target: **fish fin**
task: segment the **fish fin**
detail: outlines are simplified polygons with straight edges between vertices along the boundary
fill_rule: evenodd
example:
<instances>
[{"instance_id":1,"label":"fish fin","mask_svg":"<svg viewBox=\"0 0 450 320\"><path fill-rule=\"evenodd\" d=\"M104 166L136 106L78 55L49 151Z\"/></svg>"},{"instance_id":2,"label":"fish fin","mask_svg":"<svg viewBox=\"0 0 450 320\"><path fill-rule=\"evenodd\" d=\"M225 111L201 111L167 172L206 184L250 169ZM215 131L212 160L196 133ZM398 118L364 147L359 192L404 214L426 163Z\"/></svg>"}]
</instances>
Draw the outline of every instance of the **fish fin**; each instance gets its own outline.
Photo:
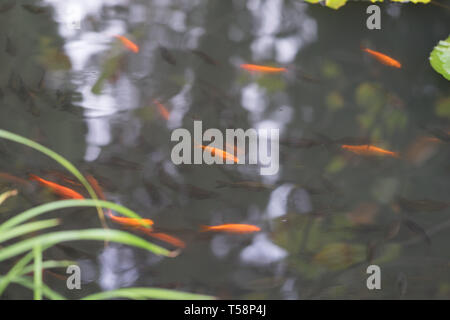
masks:
<instances>
[{"instance_id":1,"label":"fish fin","mask_svg":"<svg viewBox=\"0 0 450 320\"><path fill-rule=\"evenodd\" d=\"M210 230L210 227L205 225L201 225L200 227L200 231L202 232L206 232Z\"/></svg>"}]
</instances>

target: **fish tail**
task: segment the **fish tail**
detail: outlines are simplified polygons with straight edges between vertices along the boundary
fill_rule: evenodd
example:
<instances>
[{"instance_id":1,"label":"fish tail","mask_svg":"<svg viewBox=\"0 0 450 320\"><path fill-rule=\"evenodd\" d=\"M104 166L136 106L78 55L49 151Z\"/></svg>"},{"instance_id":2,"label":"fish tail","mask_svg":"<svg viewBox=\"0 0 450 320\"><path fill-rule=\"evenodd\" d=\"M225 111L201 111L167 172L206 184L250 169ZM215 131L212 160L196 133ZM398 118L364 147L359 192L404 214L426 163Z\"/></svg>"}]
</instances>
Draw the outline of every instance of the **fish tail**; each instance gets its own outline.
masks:
<instances>
[{"instance_id":1,"label":"fish tail","mask_svg":"<svg viewBox=\"0 0 450 320\"><path fill-rule=\"evenodd\" d=\"M37 176L31 173L28 173L29 179L30 180L36 181L40 181L41 179Z\"/></svg>"},{"instance_id":2,"label":"fish tail","mask_svg":"<svg viewBox=\"0 0 450 320\"><path fill-rule=\"evenodd\" d=\"M200 231L203 232L207 232L211 230L211 227L210 226L202 225L200 227Z\"/></svg>"},{"instance_id":3,"label":"fish tail","mask_svg":"<svg viewBox=\"0 0 450 320\"><path fill-rule=\"evenodd\" d=\"M112 219L113 219L114 215L112 213L110 209L109 208L107 212L106 210L106 215Z\"/></svg>"}]
</instances>

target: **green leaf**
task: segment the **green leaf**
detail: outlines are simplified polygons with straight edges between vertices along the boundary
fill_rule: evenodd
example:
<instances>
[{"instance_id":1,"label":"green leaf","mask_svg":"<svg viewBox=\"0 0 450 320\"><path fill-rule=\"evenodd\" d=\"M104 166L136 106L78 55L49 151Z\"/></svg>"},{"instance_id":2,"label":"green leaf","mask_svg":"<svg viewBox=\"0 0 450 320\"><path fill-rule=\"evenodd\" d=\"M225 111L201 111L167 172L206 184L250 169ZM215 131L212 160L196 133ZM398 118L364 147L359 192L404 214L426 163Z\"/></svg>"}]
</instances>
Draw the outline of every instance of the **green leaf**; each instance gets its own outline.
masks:
<instances>
[{"instance_id":1,"label":"green leaf","mask_svg":"<svg viewBox=\"0 0 450 320\"><path fill-rule=\"evenodd\" d=\"M450 80L450 36L444 41L440 41L438 45L432 50L430 57L430 63L433 68L439 73L444 76L448 80Z\"/></svg>"},{"instance_id":2,"label":"green leaf","mask_svg":"<svg viewBox=\"0 0 450 320\"><path fill-rule=\"evenodd\" d=\"M118 212L128 217L133 218L141 218L138 214L131 210L118 204L113 203L108 201L87 199L81 200L62 200L44 204L27 210L11 218L2 224L0 226L0 232L11 228L27 220L48 212L61 209L73 207L102 207L110 209Z\"/></svg>"},{"instance_id":3,"label":"green leaf","mask_svg":"<svg viewBox=\"0 0 450 320\"><path fill-rule=\"evenodd\" d=\"M42 251L40 243L38 243L33 247L34 263L34 300L42 300L42 284L43 286L42 279Z\"/></svg>"},{"instance_id":4,"label":"green leaf","mask_svg":"<svg viewBox=\"0 0 450 320\"><path fill-rule=\"evenodd\" d=\"M41 245L43 247L52 246L61 242L80 240L105 240L133 246L147 250L155 254L172 257L175 255L166 249L148 242L138 237L122 231L115 230L93 229L84 230L64 231L45 234L13 244L0 250L0 261L2 261L21 254L32 249L37 245Z\"/></svg>"},{"instance_id":5,"label":"green leaf","mask_svg":"<svg viewBox=\"0 0 450 320\"><path fill-rule=\"evenodd\" d=\"M47 228L50 228L58 225L60 220L56 219L48 219L50 220L45 220L41 221L33 222L19 226L10 230L5 231L0 233L0 243L1 243L16 237L33 232Z\"/></svg>"},{"instance_id":6,"label":"green leaf","mask_svg":"<svg viewBox=\"0 0 450 320\"><path fill-rule=\"evenodd\" d=\"M432 1L430 0L390 0L393 2L399 2L404 3L411 2L416 4L419 3L425 3L423 4L429 3Z\"/></svg>"},{"instance_id":7,"label":"green leaf","mask_svg":"<svg viewBox=\"0 0 450 320\"><path fill-rule=\"evenodd\" d=\"M18 192L17 190L12 190L5 192L0 195L0 205L9 198L13 196L15 196L19 193Z\"/></svg>"},{"instance_id":8,"label":"green leaf","mask_svg":"<svg viewBox=\"0 0 450 320\"><path fill-rule=\"evenodd\" d=\"M20 259L9 271L5 276L1 277L0 282L0 296L1 296L5 289L6 289L10 282L12 282L15 277L21 273L24 268L33 258L33 252L29 252L29 253ZM33 287L32 283L30 287Z\"/></svg>"},{"instance_id":9,"label":"green leaf","mask_svg":"<svg viewBox=\"0 0 450 320\"><path fill-rule=\"evenodd\" d=\"M43 270L55 268L65 268L71 265L77 265L77 261L64 260L58 261L52 260L42 261L42 268ZM26 267L20 272L19 276L22 276L34 271L34 265L31 265Z\"/></svg>"},{"instance_id":10,"label":"green leaf","mask_svg":"<svg viewBox=\"0 0 450 320\"><path fill-rule=\"evenodd\" d=\"M48 287L44 284L42 286L42 291L43 295L53 300L66 300L66 298L62 296ZM34 290L34 286L32 281L27 277L17 277L13 279L12 278L11 282L21 285L31 290ZM0 283L6 277L0 277Z\"/></svg>"},{"instance_id":11,"label":"green leaf","mask_svg":"<svg viewBox=\"0 0 450 320\"><path fill-rule=\"evenodd\" d=\"M345 5L347 1L348 0L326 0L326 6L330 7L331 8L336 10Z\"/></svg>"},{"instance_id":12,"label":"green leaf","mask_svg":"<svg viewBox=\"0 0 450 320\"><path fill-rule=\"evenodd\" d=\"M118 298L140 299L138 300L147 299L157 299L180 300L210 300L215 299L215 297L204 295L195 294L165 289L151 288L125 288L121 289L98 293L87 296L81 300L100 300Z\"/></svg>"}]
</instances>

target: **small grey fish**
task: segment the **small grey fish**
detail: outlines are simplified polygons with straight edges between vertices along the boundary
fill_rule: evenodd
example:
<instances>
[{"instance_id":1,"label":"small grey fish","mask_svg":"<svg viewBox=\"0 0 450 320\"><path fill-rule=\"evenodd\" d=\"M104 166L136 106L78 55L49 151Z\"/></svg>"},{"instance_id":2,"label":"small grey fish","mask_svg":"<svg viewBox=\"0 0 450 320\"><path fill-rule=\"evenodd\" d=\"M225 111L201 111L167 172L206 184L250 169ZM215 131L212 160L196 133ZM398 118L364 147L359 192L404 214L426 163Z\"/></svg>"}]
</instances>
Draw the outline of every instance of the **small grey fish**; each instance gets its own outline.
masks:
<instances>
[{"instance_id":1,"label":"small grey fish","mask_svg":"<svg viewBox=\"0 0 450 320\"><path fill-rule=\"evenodd\" d=\"M413 232L419 235L424 238L424 239L428 245L431 245L431 240L427 234L425 230L416 223L413 221L409 219L404 219L403 222L404 225Z\"/></svg>"},{"instance_id":2,"label":"small grey fish","mask_svg":"<svg viewBox=\"0 0 450 320\"><path fill-rule=\"evenodd\" d=\"M28 110L33 116L38 117L41 115L40 111L36 106L33 99L30 99L28 102Z\"/></svg>"},{"instance_id":3,"label":"small grey fish","mask_svg":"<svg viewBox=\"0 0 450 320\"><path fill-rule=\"evenodd\" d=\"M250 190L260 191L265 190L271 190L275 188L272 186L253 181L245 181L233 182L229 182L218 180L216 180L217 186L216 184L216 188L222 188L226 187L235 188L240 188Z\"/></svg>"},{"instance_id":4,"label":"small grey fish","mask_svg":"<svg viewBox=\"0 0 450 320\"><path fill-rule=\"evenodd\" d=\"M386 231L384 239L386 240L390 240L396 237L398 234L400 230L401 224L401 220L397 220L392 223L391 223Z\"/></svg>"},{"instance_id":5,"label":"small grey fish","mask_svg":"<svg viewBox=\"0 0 450 320\"><path fill-rule=\"evenodd\" d=\"M39 81L37 86L38 90L42 90L44 87L45 82L46 72L47 71L43 70L43 73Z\"/></svg>"},{"instance_id":6,"label":"small grey fish","mask_svg":"<svg viewBox=\"0 0 450 320\"><path fill-rule=\"evenodd\" d=\"M444 142L450 142L450 131L437 128L431 128L425 125L419 125L419 127L428 132L435 137L440 140Z\"/></svg>"},{"instance_id":7,"label":"small grey fish","mask_svg":"<svg viewBox=\"0 0 450 320\"><path fill-rule=\"evenodd\" d=\"M368 263L372 263L376 255L378 246L378 242L376 241L370 241L367 246L366 251L366 258Z\"/></svg>"},{"instance_id":8,"label":"small grey fish","mask_svg":"<svg viewBox=\"0 0 450 320\"><path fill-rule=\"evenodd\" d=\"M13 92L18 92L19 88L19 83L18 78L15 72L16 71L12 71L9 78L8 83L8 89L9 89Z\"/></svg>"},{"instance_id":9,"label":"small grey fish","mask_svg":"<svg viewBox=\"0 0 450 320\"><path fill-rule=\"evenodd\" d=\"M219 64L216 60L212 58L207 54L204 52L200 50L194 50L196 49L192 50L191 51L191 52L201 58L205 63L215 66L219 65Z\"/></svg>"},{"instance_id":10,"label":"small grey fish","mask_svg":"<svg viewBox=\"0 0 450 320\"><path fill-rule=\"evenodd\" d=\"M175 59L171 53L170 53L168 49L160 45L159 50L163 59L168 63L174 66L178 63L176 61Z\"/></svg>"},{"instance_id":11,"label":"small grey fish","mask_svg":"<svg viewBox=\"0 0 450 320\"><path fill-rule=\"evenodd\" d=\"M429 212L433 212L443 210L450 206L450 203L433 200L426 199L416 200L410 200L399 196L397 199L397 203L403 210L411 212L418 212L422 211Z\"/></svg>"},{"instance_id":12,"label":"small grey fish","mask_svg":"<svg viewBox=\"0 0 450 320\"><path fill-rule=\"evenodd\" d=\"M15 56L17 55L17 51L16 47L8 36L6 36L6 46L5 50L9 55L14 57Z\"/></svg>"},{"instance_id":13,"label":"small grey fish","mask_svg":"<svg viewBox=\"0 0 450 320\"><path fill-rule=\"evenodd\" d=\"M218 197L218 194L212 191L209 191L191 184L185 184L187 185L182 185L182 192L186 194L188 197L199 200L209 199Z\"/></svg>"},{"instance_id":14,"label":"small grey fish","mask_svg":"<svg viewBox=\"0 0 450 320\"><path fill-rule=\"evenodd\" d=\"M22 8L31 13L36 14L41 14L46 12L47 10L45 8L38 6L36 6L28 4L24 4L23 3Z\"/></svg>"},{"instance_id":15,"label":"small grey fish","mask_svg":"<svg viewBox=\"0 0 450 320\"><path fill-rule=\"evenodd\" d=\"M27 101L31 99L30 93L29 92L24 82L20 76L19 74L18 79L18 90L16 93L17 95L21 100L26 102Z\"/></svg>"},{"instance_id":16,"label":"small grey fish","mask_svg":"<svg viewBox=\"0 0 450 320\"><path fill-rule=\"evenodd\" d=\"M402 272L400 272L397 277L396 283L399 294L402 299L405 295L407 290L407 279L406 275Z\"/></svg>"}]
</instances>

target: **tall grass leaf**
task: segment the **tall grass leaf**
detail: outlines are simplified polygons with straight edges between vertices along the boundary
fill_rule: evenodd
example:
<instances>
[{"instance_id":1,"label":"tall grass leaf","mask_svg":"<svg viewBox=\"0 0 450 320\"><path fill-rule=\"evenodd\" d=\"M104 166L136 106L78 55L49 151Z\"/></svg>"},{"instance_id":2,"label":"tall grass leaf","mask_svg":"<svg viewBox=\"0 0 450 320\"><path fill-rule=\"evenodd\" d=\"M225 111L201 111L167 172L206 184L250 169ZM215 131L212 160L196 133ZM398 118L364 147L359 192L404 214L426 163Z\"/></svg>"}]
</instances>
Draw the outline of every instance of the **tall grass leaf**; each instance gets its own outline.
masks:
<instances>
[{"instance_id":1,"label":"tall grass leaf","mask_svg":"<svg viewBox=\"0 0 450 320\"><path fill-rule=\"evenodd\" d=\"M59 261L53 260L42 261L42 269L44 270L58 268L66 268L71 265L77 265L77 261L63 260ZM22 276L34 271L34 265L30 265L26 267L20 272L19 276Z\"/></svg>"},{"instance_id":2,"label":"tall grass leaf","mask_svg":"<svg viewBox=\"0 0 450 320\"><path fill-rule=\"evenodd\" d=\"M34 300L42 300L42 254L41 245L39 242L33 247L34 263Z\"/></svg>"},{"instance_id":3,"label":"tall grass leaf","mask_svg":"<svg viewBox=\"0 0 450 320\"><path fill-rule=\"evenodd\" d=\"M53 227L59 225L59 219L51 219L47 220L39 221L25 224L19 226L10 230L5 231L0 233L0 243L1 243L19 236L40 230Z\"/></svg>"},{"instance_id":4,"label":"tall grass leaf","mask_svg":"<svg viewBox=\"0 0 450 320\"><path fill-rule=\"evenodd\" d=\"M0 262L10 258L31 250L34 246L39 244L42 246L51 246L62 242L78 240L103 240L115 242L133 246L147 250L155 254L174 258L175 254L166 249L148 242L138 237L125 232L116 230L92 229L86 230L64 231L44 234L39 236L16 243L0 250Z\"/></svg>"},{"instance_id":5,"label":"tall grass leaf","mask_svg":"<svg viewBox=\"0 0 450 320\"><path fill-rule=\"evenodd\" d=\"M11 190L6 192L5 192L0 195L0 205L10 197L15 196L19 193L18 192L17 190Z\"/></svg>"},{"instance_id":6,"label":"tall grass leaf","mask_svg":"<svg viewBox=\"0 0 450 320\"><path fill-rule=\"evenodd\" d=\"M0 298L2 294L6 289L10 282L14 282L12 281L18 276L23 273L23 270L26 266L33 258L34 257L33 252L29 252L29 253L22 257L9 271L5 276L1 277L0 282ZM44 247L43 250L44 250L49 247ZM31 267L34 268L33 264Z\"/></svg>"},{"instance_id":7,"label":"tall grass leaf","mask_svg":"<svg viewBox=\"0 0 450 320\"><path fill-rule=\"evenodd\" d=\"M125 288L109 291L93 294L85 297L81 300L99 300L119 298L124 298L140 300L145 299L157 299L180 300L212 300L217 298L212 296L202 295L189 293L172 290L155 288Z\"/></svg>"},{"instance_id":8,"label":"tall grass leaf","mask_svg":"<svg viewBox=\"0 0 450 320\"><path fill-rule=\"evenodd\" d=\"M54 291L44 284L42 286L42 291L43 295L53 300L66 300L66 298ZM11 280L11 282L21 285L26 288L27 288L33 291L34 287L33 281L32 281L27 277L16 277ZM0 283L5 278L0 276Z\"/></svg>"},{"instance_id":9,"label":"tall grass leaf","mask_svg":"<svg viewBox=\"0 0 450 320\"><path fill-rule=\"evenodd\" d=\"M48 212L61 209L73 207L97 207L97 206L111 209L120 213L128 217L141 219L141 218L138 214L131 210L127 208L117 204L108 201L87 199L81 200L75 200L64 200L56 201L44 204L27 210L11 218L2 224L0 226L0 232L13 227L27 220Z\"/></svg>"}]
</instances>

